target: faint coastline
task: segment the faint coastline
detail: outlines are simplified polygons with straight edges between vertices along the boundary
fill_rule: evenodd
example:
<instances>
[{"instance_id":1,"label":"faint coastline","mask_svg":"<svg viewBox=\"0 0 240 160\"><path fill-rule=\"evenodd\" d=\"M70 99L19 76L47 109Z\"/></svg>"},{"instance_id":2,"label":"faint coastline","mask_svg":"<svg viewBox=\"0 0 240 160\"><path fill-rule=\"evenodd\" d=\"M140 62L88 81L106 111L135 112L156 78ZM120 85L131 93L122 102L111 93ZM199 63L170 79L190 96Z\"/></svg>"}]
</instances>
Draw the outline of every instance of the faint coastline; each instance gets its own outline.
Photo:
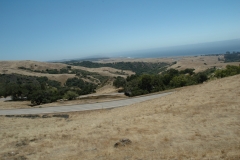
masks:
<instances>
[{"instance_id":1,"label":"faint coastline","mask_svg":"<svg viewBox=\"0 0 240 160\"><path fill-rule=\"evenodd\" d=\"M140 58L160 58L167 57L186 56L196 56L214 54L224 54L228 51L231 52L236 51L234 52L240 51L240 39L233 39L235 40L230 40L213 42L194 44L178 46L167 47L152 49L140 51L137 51L129 52L122 55L128 55L125 57Z\"/></svg>"}]
</instances>

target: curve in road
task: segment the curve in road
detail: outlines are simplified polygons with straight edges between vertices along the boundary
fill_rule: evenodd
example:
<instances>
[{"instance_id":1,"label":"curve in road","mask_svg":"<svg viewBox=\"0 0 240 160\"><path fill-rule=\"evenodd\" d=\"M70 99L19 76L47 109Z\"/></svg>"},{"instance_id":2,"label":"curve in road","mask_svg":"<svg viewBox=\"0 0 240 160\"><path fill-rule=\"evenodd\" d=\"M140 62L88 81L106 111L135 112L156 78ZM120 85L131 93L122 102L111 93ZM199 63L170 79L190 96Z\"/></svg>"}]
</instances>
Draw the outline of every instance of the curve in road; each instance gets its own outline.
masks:
<instances>
[{"instance_id":1,"label":"curve in road","mask_svg":"<svg viewBox=\"0 0 240 160\"><path fill-rule=\"evenodd\" d=\"M0 110L0 115L18 115L37 114L57 113L68 112L82 111L91 110L104 109L113 108L130 105L136 103L142 102L144 101L153 99L161 97L172 93L173 92L169 92L167 93L157 94L146 96L134 98L127 99L114 101L98 103L89 104L85 104L66 106L51 107L45 108L40 108L20 109L14 109L4 110Z\"/></svg>"}]
</instances>

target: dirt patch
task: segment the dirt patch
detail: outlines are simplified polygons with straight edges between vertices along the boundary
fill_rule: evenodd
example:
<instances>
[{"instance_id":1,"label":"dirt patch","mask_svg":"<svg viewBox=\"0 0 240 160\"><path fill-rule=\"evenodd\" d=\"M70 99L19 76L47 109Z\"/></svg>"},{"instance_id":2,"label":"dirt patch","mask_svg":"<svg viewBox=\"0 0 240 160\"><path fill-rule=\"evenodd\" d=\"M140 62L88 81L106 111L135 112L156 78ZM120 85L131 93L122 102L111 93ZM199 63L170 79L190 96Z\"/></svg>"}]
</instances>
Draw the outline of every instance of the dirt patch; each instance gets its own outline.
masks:
<instances>
[{"instance_id":1,"label":"dirt patch","mask_svg":"<svg viewBox=\"0 0 240 160\"><path fill-rule=\"evenodd\" d=\"M120 139L122 140L118 140L120 141L114 144L115 149L116 148L123 147L124 145L124 147L131 144L133 142L131 140L127 139Z\"/></svg>"}]
</instances>

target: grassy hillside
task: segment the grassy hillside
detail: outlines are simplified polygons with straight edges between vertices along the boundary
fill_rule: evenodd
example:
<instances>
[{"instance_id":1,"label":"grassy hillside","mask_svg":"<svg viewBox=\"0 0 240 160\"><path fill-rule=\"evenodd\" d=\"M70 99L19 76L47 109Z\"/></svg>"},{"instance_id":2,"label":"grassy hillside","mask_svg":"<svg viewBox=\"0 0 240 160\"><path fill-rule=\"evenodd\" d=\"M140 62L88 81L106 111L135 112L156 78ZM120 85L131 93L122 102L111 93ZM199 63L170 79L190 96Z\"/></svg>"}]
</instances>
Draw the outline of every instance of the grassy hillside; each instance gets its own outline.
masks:
<instances>
[{"instance_id":1,"label":"grassy hillside","mask_svg":"<svg viewBox=\"0 0 240 160\"><path fill-rule=\"evenodd\" d=\"M61 82L63 85L67 80L69 78L74 78L78 72L80 76L81 75L85 75L85 77L80 77L85 81L90 81L94 82L94 79L99 82L100 81L99 77L95 76L95 77L91 75L98 75L110 77L120 76L125 77L128 75L130 75L134 73L130 71L123 71L125 73L124 75L118 73L123 72L120 70L107 67L101 68L94 69L96 68L89 68L77 66L72 66L70 71L69 69L69 65L64 64L60 63L49 63L45 62L29 61L0 61L0 74L10 74L15 73L23 75L32 76L36 76L40 77L45 76L51 80L55 80Z\"/></svg>"},{"instance_id":2,"label":"grassy hillside","mask_svg":"<svg viewBox=\"0 0 240 160\"><path fill-rule=\"evenodd\" d=\"M99 63L88 61L69 61L64 63L76 66L81 66L91 68L109 67L122 70L130 70L136 73L137 74L157 74L162 71L166 70L167 67L170 66L176 62L171 63L161 62L162 63L146 62L124 62L106 63ZM123 73L125 72L120 72L120 74Z\"/></svg>"},{"instance_id":3,"label":"grassy hillside","mask_svg":"<svg viewBox=\"0 0 240 160\"><path fill-rule=\"evenodd\" d=\"M67 99L71 100L76 98L77 96L96 92L96 89L100 88L112 82L114 76L120 76L125 77L134 73L127 71L120 71L125 74L119 74L120 70L115 69L107 67L98 69L82 67L76 67L64 64L58 63L52 63L32 61L0 61L0 97L12 96L14 100L30 100L34 104L42 104L47 103L54 102L60 99Z\"/></svg>"},{"instance_id":4,"label":"grassy hillside","mask_svg":"<svg viewBox=\"0 0 240 160\"><path fill-rule=\"evenodd\" d=\"M68 113L69 118L64 118L48 115L49 118L5 117L0 117L0 125L1 129L0 136L1 140L0 151L0 157L3 159L25 158L30 159L240 159L239 147L240 137L239 127L240 123L240 75L234 76L220 79L193 86L185 87L178 91L168 96L124 107L108 110L103 110L73 113ZM118 141L125 138L131 140L132 144L127 144L123 146L114 147Z\"/></svg>"},{"instance_id":5,"label":"grassy hillside","mask_svg":"<svg viewBox=\"0 0 240 160\"><path fill-rule=\"evenodd\" d=\"M37 104L37 105L54 102L60 99L66 99L70 100L74 99L80 95L88 94L90 93L94 93L97 86L96 84L85 82L80 78L74 77L76 78L71 78L67 79L66 83L62 86L60 82L52 80L50 80L46 77L42 77L30 76L15 74L0 74L0 97L2 96L6 97L11 96L14 101L30 100L33 105Z\"/></svg>"}]
</instances>

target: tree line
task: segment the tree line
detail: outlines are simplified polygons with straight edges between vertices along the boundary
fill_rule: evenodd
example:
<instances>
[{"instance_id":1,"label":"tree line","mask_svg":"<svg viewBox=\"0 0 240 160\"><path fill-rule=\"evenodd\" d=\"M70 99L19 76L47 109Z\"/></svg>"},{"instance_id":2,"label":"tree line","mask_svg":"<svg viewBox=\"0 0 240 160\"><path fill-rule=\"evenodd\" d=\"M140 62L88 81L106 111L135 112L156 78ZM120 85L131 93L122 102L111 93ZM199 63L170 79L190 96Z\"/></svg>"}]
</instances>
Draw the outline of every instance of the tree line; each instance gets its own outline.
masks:
<instances>
[{"instance_id":1,"label":"tree line","mask_svg":"<svg viewBox=\"0 0 240 160\"><path fill-rule=\"evenodd\" d=\"M187 69L180 71L179 71L175 69L170 69L166 71L161 74L151 74L133 75L129 76L125 79L121 77L117 77L114 81L113 85L117 87L123 87L123 90L126 96L136 96L151 93L165 90L170 89L186 86L198 84L202 83L206 81L212 77L220 78L240 74L240 67L236 66L232 66L228 65L226 68L221 70L214 67L198 73L194 73L194 69Z\"/></svg>"},{"instance_id":2,"label":"tree line","mask_svg":"<svg viewBox=\"0 0 240 160\"><path fill-rule=\"evenodd\" d=\"M97 80L99 85L101 85L108 81L109 77L107 76L103 76L95 72L91 72L79 69L72 69L72 66L67 66L67 67L59 69L53 69L39 70L35 70L30 68L22 67L18 67L19 69L26 70L33 72L41 73L56 74L76 74L77 77L82 78L86 78L90 80L91 81L97 82L95 81ZM88 77L90 76L94 78L92 78Z\"/></svg>"},{"instance_id":3,"label":"tree line","mask_svg":"<svg viewBox=\"0 0 240 160\"><path fill-rule=\"evenodd\" d=\"M96 84L83 81L80 77L69 78L63 86L59 81L50 80L46 77L40 77L30 76L15 74L0 74L0 96L5 96L3 97L11 96L13 100L30 100L33 105L37 105L46 103L50 103L56 101L60 99L75 99L77 96L87 94L94 93L97 86ZM194 69L187 69L180 71L175 69L171 69L164 71L160 74L137 74L129 76L126 79L122 77L118 77L114 80L113 85L117 87L123 87L124 93L128 96L134 96L156 92L174 88L192 85L202 83L212 77L221 78L238 74L240 74L240 66L235 66L227 65L225 69L218 69L214 68L208 69L202 72L196 73L195 74ZM106 81L108 79L103 78L102 81Z\"/></svg>"},{"instance_id":4,"label":"tree line","mask_svg":"<svg viewBox=\"0 0 240 160\"><path fill-rule=\"evenodd\" d=\"M215 71L215 77L220 78L231 76L238 74L240 74L240 65L238 66L228 65L227 64L226 69L220 69Z\"/></svg>"},{"instance_id":5,"label":"tree line","mask_svg":"<svg viewBox=\"0 0 240 160\"><path fill-rule=\"evenodd\" d=\"M123 62L105 63L97 63L89 61L67 61L69 62L64 62L69 65L80 66L91 68L109 67L122 70L130 70L136 73L137 74L157 74L160 72L165 70L168 66L172 65L172 64L161 62L157 63L143 62ZM175 64L176 62L172 63Z\"/></svg>"},{"instance_id":6,"label":"tree line","mask_svg":"<svg viewBox=\"0 0 240 160\"><path fill-rule=\"evenodd\" d=\"M225 60L224 61L225 63L230 62L240 62L240 52L235 52L229 53L231 52L226 52L226 54L224 54L224 58Z\"/></svg>"},{"instance_id":7,"label":"tree line","mask_svg":"<svg viewBox=\"0 0 240 160\"><path fill-rule=\"evenodd\" d=\"M76 77L74 78L69 78L64 85L60 85L62 84L58 81L50 80L46 77L42 77L28 76L16 74L0 74L0 96L5 96L3 97L11 96L13 101L14 100L30 100L32 104L37 105L46 103L50 103L56 101L60 99L75 99L77 96L87 94L94 93L97 86L96 84L85 82L81 79Z\"/></svg>"}]
</instances>

